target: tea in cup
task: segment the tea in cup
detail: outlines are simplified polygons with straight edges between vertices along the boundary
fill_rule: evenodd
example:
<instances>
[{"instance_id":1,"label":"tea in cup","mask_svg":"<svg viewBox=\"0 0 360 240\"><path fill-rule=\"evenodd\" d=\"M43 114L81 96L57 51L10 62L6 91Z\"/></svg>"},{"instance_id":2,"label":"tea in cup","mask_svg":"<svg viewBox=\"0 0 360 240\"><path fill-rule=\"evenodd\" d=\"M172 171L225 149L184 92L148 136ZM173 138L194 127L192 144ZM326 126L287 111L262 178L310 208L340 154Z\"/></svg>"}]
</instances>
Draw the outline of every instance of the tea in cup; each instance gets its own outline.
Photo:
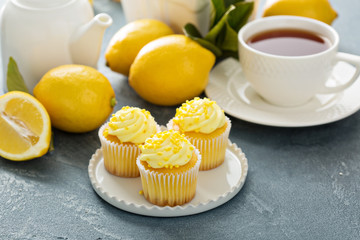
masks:
<instances>
[{"instance_id":1,"label":"tea in cup","mask_svg":"<svg viewBox=\"0 0 360 240\"><path fill-rule=\"evenodd\" d=\"M339 37L336 31L330 26L322 22L309 18L293 16L274 16L259 19L247 24L240 30L238 35L239 45L239 57L243 72L245 77L255 91L267 101L272 104L280 106L290 107L297 106L304 104L317 94L321 93L326 94L339 92L351 86L358 78L360 71L360 57L354 55L338 52ZM326 83L330 77L335 66L338 61L343 61L355 66L356 71L352 78L344 84L338 86L332 87L327 86Z\"/></svg>"}]
</instances>

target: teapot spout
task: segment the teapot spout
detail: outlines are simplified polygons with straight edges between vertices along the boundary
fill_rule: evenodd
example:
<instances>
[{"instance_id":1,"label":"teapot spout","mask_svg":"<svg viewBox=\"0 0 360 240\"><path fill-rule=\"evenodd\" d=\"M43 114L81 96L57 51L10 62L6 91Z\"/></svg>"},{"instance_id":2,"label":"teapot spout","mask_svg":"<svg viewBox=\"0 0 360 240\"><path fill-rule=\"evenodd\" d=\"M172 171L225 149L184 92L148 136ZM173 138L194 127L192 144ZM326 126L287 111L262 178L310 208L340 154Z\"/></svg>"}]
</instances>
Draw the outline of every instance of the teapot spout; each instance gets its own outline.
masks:
<instances>
[{"instance_id":1,"label":"teapot spout","mask_svg":"<svg viewBox=\"0 0 360 240\"><path fill-rule=\"evenodd\" d=\"M101 14L96 15L92 20L80 27L75 31L71 37L70 44L70 51L73 63L78 64L90 66L96 68L101 49L102 41L105 29L112 24L112 19L109 15L104 13L99 13Z\"/></svg>"}]
</instances>

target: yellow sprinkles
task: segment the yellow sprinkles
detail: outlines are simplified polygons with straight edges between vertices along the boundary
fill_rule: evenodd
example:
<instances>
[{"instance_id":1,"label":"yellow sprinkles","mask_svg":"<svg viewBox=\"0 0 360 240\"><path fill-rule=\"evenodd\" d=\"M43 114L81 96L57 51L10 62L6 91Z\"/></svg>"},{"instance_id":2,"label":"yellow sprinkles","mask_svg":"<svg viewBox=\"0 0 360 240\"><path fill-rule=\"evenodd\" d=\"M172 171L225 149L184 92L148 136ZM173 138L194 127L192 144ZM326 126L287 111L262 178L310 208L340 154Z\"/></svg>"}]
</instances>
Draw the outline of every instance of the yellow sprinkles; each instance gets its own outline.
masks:
<instances>
[{"instance_id":1,"label":"yellow sprinkles","mask_svg":"<svg viewBox=\"0 0 360 240\"><path fill-rule=\"evenodd\" d=\"M170 137L170 141L176 146L178 150L182 147L181 144L183 141L189 142L186 138L184 134L180 134L180 133L174 130L170 130L168 131L160 132L147 139L144 144L139 146L142 149L158 149L162 146L161 145L165 140L166 139ZM164 148L167 151L169 151L173 148L169 147ZM162 153L157 153L158 155L162 155Z\"/></svg>"},{"instance_id":2,"label":"yellow sprinkles","mask_svg":"<svg viewBox=\"0 0 360 240\"><path fill-rule=\"evenodd\" d=\"M210 117L208 113L208 108L217 103L207 98L202 99L198 97L196 97L192 100L188 100L184 103L182 104L180 108L177 108L176 111L175 118L173 119L174 123L178 124L182 121L187 117L191 117L196 116L194 120L197 122L200 120L200 115L205 115L206 120L207 119L211 118ZM203 106L199 108L198 101L202 101Z\"/></svg>"},{"instance_id":3,"label":"yellow sprinkles","mask_svg":"<svg viewBox=\"0 0 360 240\"><path fill-rule=\"evenodd\" d=\"M148 167L173 169L185 164L192 158L192 154L195 149L184 135L177 131L173 130L156 133L153 137L146 139L145 143L139 146L142 153L140 160L148 162Z\"/></svg>"},{"instance_id":4,"label":"yellow sprinkles","mask_svg":"<svg viewBox=\"0 0 360 240\"><path fill-rule=\"evenodd\" d=\"M212 132L217 129L225 125L226 121L225 115L223 111L215 102L207 98L201 98L197 97L192 100L185 101L178 109L177 107L175 117L171 120L176 127L175 128L182 132L190 132L203 133L207 134Z\"/></svg>"},{"instance_id":5,"label":"yellow sprinkles","mask_svg":"<svg viewBox=\"0 0 360 240\"><path fill-rule=\"evenodd\" d=\"M107 127L108 131L107 134L114 136L118 138L120 142L130 142L136 144L141 144L152 134L157 133L157 125L154 119L151 115L149 111L135 107L124 106L121 109L111 116L110 120Z\"/></svg>"}]
</instances>

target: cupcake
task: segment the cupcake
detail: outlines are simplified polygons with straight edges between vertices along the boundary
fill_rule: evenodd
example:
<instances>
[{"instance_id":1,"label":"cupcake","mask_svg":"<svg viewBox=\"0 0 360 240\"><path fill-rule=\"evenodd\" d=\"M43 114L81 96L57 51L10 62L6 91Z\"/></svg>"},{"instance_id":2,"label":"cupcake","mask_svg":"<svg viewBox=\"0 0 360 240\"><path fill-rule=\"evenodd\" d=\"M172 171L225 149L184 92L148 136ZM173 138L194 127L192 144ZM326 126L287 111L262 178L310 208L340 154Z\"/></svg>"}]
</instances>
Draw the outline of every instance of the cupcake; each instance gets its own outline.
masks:
<instances>
[{"instance_id":1,"label":"cupcake","mask_svg":"<svg viewBox=\"0 0 360 240\"><path fill-rule=\"evenodd\" d=\"M156 133L153 137L147 139L144 144L139 146L141 153L136 162L140 172L144 197L150 202L159 206L173 206L185 204L193 199L195 195L198 175L201 161L201 157L198 150L185 138L185 136L173 130Z\"/></svg>"},{"instance_id":2,"label":"cupcake","mask_svg":"<svg viewBox=\"0 0 360 240\"><path fill-rule=\"evenodd\" d=\"M189 140L200 152L202 156L202 160L200 170L209 170L217 167L223 163L225 159L225 156L231 124L230 120L226 117L223 110L219 107L215 101L212 101L207 98L201 99L197 97L194 99L182 104L182 106L177 109L175 117L167 124L167 129L173 129L185 134L185 135Z\"/></svg>"},{"instance_id":3,"label":"cupcake","mask_svg":"<svg viewBox=\"0 0 360 240\"><path fill-rule=\"evenodd\" d=\"M144 143L147 138L159 131L159 127L149 112L143 109L126 106L112 115L110 121L102 126L99 131L99 136L101 143L105 167L108 172L114 175L122 177L137 177L140 175L136 163L136 159L141 152L137 145Z\"/></svg>"}]
</instances>

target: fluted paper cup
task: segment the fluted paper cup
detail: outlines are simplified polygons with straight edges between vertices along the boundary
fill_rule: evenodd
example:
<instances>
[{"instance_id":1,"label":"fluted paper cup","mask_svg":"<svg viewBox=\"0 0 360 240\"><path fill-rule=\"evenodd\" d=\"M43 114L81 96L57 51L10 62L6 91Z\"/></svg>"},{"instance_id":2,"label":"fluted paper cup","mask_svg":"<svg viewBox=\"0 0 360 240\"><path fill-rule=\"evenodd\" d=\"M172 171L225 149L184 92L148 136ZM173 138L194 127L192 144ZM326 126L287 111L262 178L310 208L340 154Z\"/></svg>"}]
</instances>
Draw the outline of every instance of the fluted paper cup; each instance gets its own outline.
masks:
<instances>
[{"instance_id":1,"label":"fluted paper cup","mask_svg":"<svg viewBox=\"0 0 360 240\"><path fill-rule=\"evenodd\" d=\"M203 134L203 137L194 137L188 136L185 131L184 133L186 137L200 152L202 157L202 161L200 167L200 171L208 170L213 169L219 166L224 162L225 158L225 154L228 142L229 135L231 127L231 123L230 119L226 117L227 126L224 132L220 135L216 137L208 137L207 134ZM173 122L171 119L167 125L167 129L173 129Z\"/></svg>"},{"instance_id":2,"label":"fluted paper cup","mask_svg":"<svg viewBox=\"0 0 360 240\"><path fill-rule=\"evenodd\" d=\"M195 152L197 159L197 161L193 167L182 172L175 173L171 173L171 169L166 173L160 172L162 173L157 172L156 170L146 169L139 159L139 156L136 162L140 172L144 196L148 201L156 205L161 206L171 206L182 205L186 203L191 201L194 197L196 192L196 188L199 169L201 162L201 156L198 150L195 148Z\"/></svg>"},{"instance_id":3,"label":"fluted paper cup","mask_svg":"<svg viewBox=\"0 0 360 240\"><path fill-rule=\"evenodd\" d=\"M104 163L106 170L110 173L117 176L124 177L138 177L140 174L136 164L136 159L140 153L140 149L135 144L129 143L116 143L109 140L104 137L103 132L107 124L104 124L99 131L99 136L101 144L101 148L103 153Z\"/></svg>"}]
</instances>

